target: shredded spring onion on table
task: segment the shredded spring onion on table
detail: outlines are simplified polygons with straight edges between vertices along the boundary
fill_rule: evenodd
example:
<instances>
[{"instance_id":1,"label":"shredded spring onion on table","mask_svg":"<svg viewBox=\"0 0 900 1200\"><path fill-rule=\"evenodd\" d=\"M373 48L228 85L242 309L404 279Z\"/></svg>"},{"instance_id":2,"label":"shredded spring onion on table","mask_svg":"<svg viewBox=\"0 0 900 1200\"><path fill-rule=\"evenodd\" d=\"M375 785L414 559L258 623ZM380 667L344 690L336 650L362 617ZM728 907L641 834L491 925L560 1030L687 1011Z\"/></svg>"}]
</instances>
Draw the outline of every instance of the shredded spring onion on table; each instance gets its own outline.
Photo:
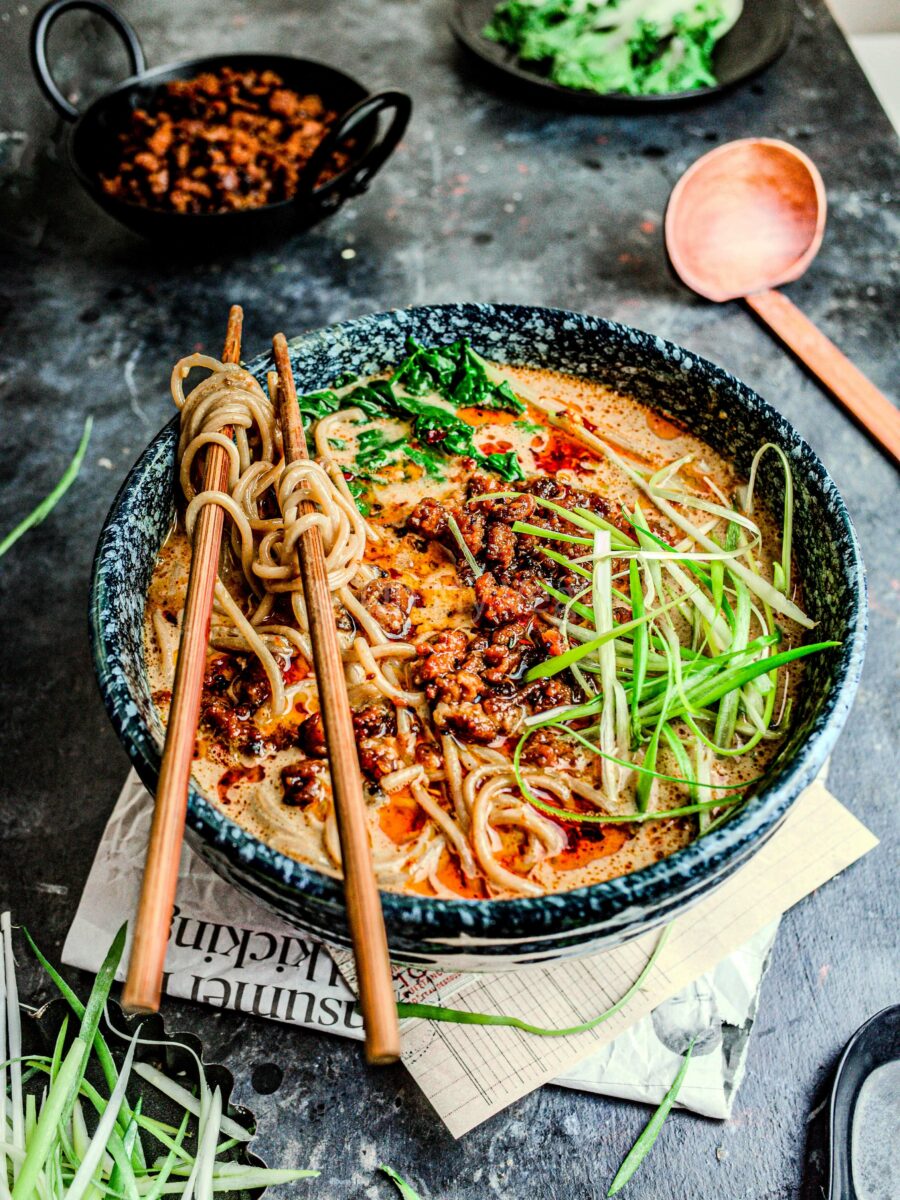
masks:
<instances>
[{"instance_id":1,"label":"shredded spring onion on table","mask_svg":"<svg viewBox=\"0 0 900 1200\"><path fill-rule=\"evenodd\" d=\"M146 1063L134 1061L139 1048L156 1044L141 1037L141 1027L125 1036L128 1045L122 1065L118 1067L100 1027L125 940L124 927L117 936L98 973L87 1004L83 1004L28 938L46 972L69 1006L78 1024L76 1035L69 1040L69 1018L64 1019L51 1057L24 1053L9 913L0 918L3 952L0 961L0 1187L0 1200L156 1200L165 1195L188 1200L212 1200L214 1194L257 1189L319 1175L319 1171L268 1169L223 1157L251 1139L253 1133L224 1113L222 1093L208 1082L202 1063L186 1045L198 1068L199 1095ZM132 1107L126 1093L138 1077L184 1110L179 1126L167 1125L143 1114L143 1092ZM104 1080L103 1089L94 1086L86 1076L96 1064Z\"/></svg>"},{"instance_id":2,"label":"shredded spring onion on table","mask_svg":"<svg viewBox=\"0 0 900 1200\"><path fill-rule=\"evenodd\" d=\"M581 1024L566 1028L553 1028L534 1025L512 1016L497 1014L488 1014L441 1006L417 1003L398 1002L398 1015L402 1018L417 1018L463 1024L509 1027L537 1036L548 1037L562 1037L575 1035L592 1030L619 1012L643 986L659 958L668 938L672 925L664 928L645 966L620 999L599 1015Z\"/></svg>"},{"instance_id":3,"label":"shredded spring onion on table","mask_svg":"<svg viewBox=\"0 0 900 1200\"><path fill-rule=\"evenodd\" d=\"M209 1085L202 1063L188 1046L180 1045L195 1059L199 1087L197 1094L149 1063L134 1060L141 1047L171 1045L142 1038L140 1025L129 1035L113 1028L106 1004L125 943L125 928L120 929L97 975L87 1004L83 1004L24 931L30 947L79 1023L76 1035L69 1041L69 1017L64 1018L51 1056L23 1054L10 915L0 916L0 1056L0 1199L11 1200L152 1200L172 1196L187 1200L212 1200L219 1193L248 1191L319 1175L319 1171L256 1167L223 1156L249 1142L253 1133L224 1112L220 1089ZM658 960L672 928L664 927L642 971L619 1000L599 1015L579 1025L563 1029L535 1026L516 1017L410 1003L398 1003L400 1017L514 1028L535 1036L564 1037L590 1031L620 1011L641 989ZM618 1172L609 1194L624 1186L652 1145L682 1083L690 1055L690 1047L675 1082ZM126 1093L137 1078L159 1092L184 1112L177 1128L143 1113L143 1092L132 1106ZM123 1063L118 1067L100 1026L105 1014L107 1027L128 1042ZM393 1182L403 1200L423 1200L393 1168L384 1164L378 1168ZM96 1064L103 1076L108 1096L92 1085L85 1075ZM39 1096L27 1086L40 1079L48 1081Z\"/></svg>"},{"instance_id":4,"label":"shredded spring onion on table","mask_svg":"<svg viewBox=\"0 0 900 1200\"><path fill-rule=\"evenodd\" d=\"M607 1193L608 1198L614 1196L632 1177L653 1146L664 1122L676 1099L688 1070L695 1039L692 1039L683 1057L682 1062L670 1088L648 1123L622 1163Z\"/></svg>"},{"instance_id":5,"label":"shredded spring onion on table","mask_svg":"<svg viewBox=\"0 0 900 1200\"><path fill-rule=\"evenodd\" d=\"M389 1166L381 1164L378 1169L394 1182L400 1194L402 1200L421 1200L419 1194L395 1171Z\"/></svg>"},{"instance_id":6,"label":"shredded spring onion on table","mask_svg":"<svg viewBox=\"0 0 900 1200\"><path fill-rule=\"evenodd\" d=\"M29 529L42 522L59 502L72 484L79 473L90 438L94 419L89 415L85 421L81 438L72 459L58 482L48 495L5 536L0 541L0 558L4 555L18 539L22 537Z\"/></svg>"}]
</instances>

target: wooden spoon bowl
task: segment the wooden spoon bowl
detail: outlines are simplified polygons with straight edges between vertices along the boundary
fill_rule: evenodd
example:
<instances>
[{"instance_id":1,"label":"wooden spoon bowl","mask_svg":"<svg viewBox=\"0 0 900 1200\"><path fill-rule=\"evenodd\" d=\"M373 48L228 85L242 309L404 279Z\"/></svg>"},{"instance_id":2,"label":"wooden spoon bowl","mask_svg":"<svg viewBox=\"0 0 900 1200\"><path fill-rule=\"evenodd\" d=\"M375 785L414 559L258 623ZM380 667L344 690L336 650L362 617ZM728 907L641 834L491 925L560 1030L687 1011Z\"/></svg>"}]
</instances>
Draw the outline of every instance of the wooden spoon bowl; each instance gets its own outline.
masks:
<instances>
[{"instance_id":1,"label":"wooden spoon bowl","mask_svg":"<svg viewBox=\"0 0 900 1200\"><path fill-rule=\"evenodd\" d=\"M691 290L720 303L795 280L803 274L822 244L828 205L823 180L813 162L799 150L779 140L760 138L731 142L702 157L683 175L672 194L666 214L665 237L674 269Z\"/></svg>"}]
</instances>

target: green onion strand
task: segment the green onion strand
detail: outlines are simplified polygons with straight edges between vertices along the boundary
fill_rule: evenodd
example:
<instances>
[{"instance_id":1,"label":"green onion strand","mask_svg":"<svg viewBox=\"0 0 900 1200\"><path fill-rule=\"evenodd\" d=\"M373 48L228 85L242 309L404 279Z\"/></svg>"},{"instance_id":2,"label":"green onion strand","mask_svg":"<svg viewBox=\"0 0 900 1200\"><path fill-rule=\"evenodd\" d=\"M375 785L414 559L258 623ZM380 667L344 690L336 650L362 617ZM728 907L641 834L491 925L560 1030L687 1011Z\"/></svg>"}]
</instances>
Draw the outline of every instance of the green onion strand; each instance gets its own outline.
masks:
<instances>
[{"instance_id":1,"label":"green onion strand","mask_svg":"<svg viewBox=\"0 0 900 1200\"><path fill-rule=\"evenodd\" d=\"M397 1002L398 1015L402 1018L415 1018L462 1024L509 1027L537 1036L546 1037L566 1037L588 1032L608 1020L622 1009L641 989L658 960L672 929L671 924L664 927L646 964L621 998L599 1015L577 1025L564 1028L554 1028L535 1025L512 1016L497 1014L487 1014L435 1005L405 1002Z\"/></svg>"}]
</instances>

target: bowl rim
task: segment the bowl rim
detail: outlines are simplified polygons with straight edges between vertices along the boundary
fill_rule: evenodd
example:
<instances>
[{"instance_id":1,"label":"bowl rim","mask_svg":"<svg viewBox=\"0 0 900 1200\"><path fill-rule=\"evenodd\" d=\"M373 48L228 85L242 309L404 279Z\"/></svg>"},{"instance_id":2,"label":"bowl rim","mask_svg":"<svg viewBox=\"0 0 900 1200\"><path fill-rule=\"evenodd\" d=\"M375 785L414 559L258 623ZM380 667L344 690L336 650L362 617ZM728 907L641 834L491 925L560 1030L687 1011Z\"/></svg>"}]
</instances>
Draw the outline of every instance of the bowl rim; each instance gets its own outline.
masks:
<instances>
[{"instance_id":1,"label":"bowl rim","mask_svg":"<svg viewBox=\"0 0 900 1200\"><path fill-rule=\"evenodd\" d=\"M93 99L68 128L67 151L70 166L85 190L104 207L114 206L144 214L151 214L164 219L217 221L220 226L254 214L287 211L303 203L303 197L295 197L243 210L206 213L184 213L154 208L107 195L97 179L83 167L76 152L76 141L85 123L101 109L121 95L139 87L165 82L165 76L189 70L193 73L219 66L265 61L313 66L328 71L345 87L356 89L360 93L350 104L355 104L373 93L364 83L339 68L320 60L266 51L243 51L233 54L219 53L167 63L128 77Z\"/></svg>"},{"instance_id":2,"label":"bowl rim","mask_svg":"<svg viewBox=\"0 0 900 1200\"><path fill-rule=\"evenodd\" d=\"M816 727L788 761L779 764L770 781L732 820L673 854L628 875L579 888L532 897L492 900L449 899L385 891L380 892L386 922L418 927L422 938L455 930L468 943L497 933L497 924L522 931L545 928L539 918L550 905L561 921L557 929L537 936L543 941L577 928L587 930L614 915L690 895L708 879L719 880L776 827L794 801L818 774L837 740L850 709L861 672L867 633L867 589L862 555L854 527L841 495L819 458L789 422L765 400L718 365L653 334L590 314L534 305L453 303L384 310L302 333L288 344L294 357L307 344L331 345L391 324L401 326L426 317L451 318L471 322L474 316L538 317L574 323L579 332L658 355L688 356L711 383L776 428L822 500L828 502L847 539L842 570L857 598L841 648L834 681L815 718ZM141 720L121 673L110 668L116 657L116 636L104 625L103 612L108 581L103 557L113 538L121 504L152 464L173 458L178 414L151 441L122 483L101 530L92 570L89 621L92 661L111 721L144 783L151 787L159 771L160 755L148 726ZM275 884L337 908L344 907L341 881L277 851L241 827L190 784L186 825L239 869L252 863L256 872ZM263 375L272 355L262 353L246 365L254 374ZM567 926L561 904L583 915Z\"/></svg>"}]
</instances>

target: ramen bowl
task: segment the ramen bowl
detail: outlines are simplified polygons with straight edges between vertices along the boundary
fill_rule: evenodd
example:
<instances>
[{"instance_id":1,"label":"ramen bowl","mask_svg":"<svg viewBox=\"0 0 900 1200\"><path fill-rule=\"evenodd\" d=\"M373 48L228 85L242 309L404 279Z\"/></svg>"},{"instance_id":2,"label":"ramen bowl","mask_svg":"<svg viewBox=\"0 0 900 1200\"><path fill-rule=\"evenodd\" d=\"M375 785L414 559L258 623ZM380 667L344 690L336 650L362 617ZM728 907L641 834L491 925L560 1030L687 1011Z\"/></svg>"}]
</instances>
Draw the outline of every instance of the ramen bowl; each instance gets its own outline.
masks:
<instances>
[{"instance_id":1,"label":"ramen bowl","mask_svg":"<svg viewBox=\"0 0 900 1200\"><path fill-rule=\"evenodd\" d=\"M401 359L408 336L427 346L467 337L482 355L499 363L543 367L601 382L680 421L747 475L754 452L766 441L782 447L794 477L794 547L800 573L807 581L806 610L817 623L816 638L839 640L840 648L808 659L790 731L764 779L751 787L746 804L726 823L663 860L625 876L578 889L531 898L495 900L451 900L387 892L381 895L392 957L399 962L450 969L495 969L579 955L620 944L667 922L715 889L766 842L822 767L846 719L861 671L866 631L865 584L859 546L845 506L821 462L788 422L760 397L721 368L651 334L586 315L534 307L465 304L414 308L372 315L302 335L289 345L299 390L313 391L346 372L368 376ZM98 543L91 586L90 623L95 670L111 719L142 780L152 792L157 782L164 731L151 699L143 648L144 601L158 552L175 516L176 418L151 443L129 474L109 513ZM281 853L252 835L192 786L188 803L187 836L191 846L221 875L304 932L334 944L349 945L341 882ZM768 455L761 464L758 488L778 518L785 489ZM249 368L262 379L271 360L256 359Z\"/></svg>"}]
</instances>

